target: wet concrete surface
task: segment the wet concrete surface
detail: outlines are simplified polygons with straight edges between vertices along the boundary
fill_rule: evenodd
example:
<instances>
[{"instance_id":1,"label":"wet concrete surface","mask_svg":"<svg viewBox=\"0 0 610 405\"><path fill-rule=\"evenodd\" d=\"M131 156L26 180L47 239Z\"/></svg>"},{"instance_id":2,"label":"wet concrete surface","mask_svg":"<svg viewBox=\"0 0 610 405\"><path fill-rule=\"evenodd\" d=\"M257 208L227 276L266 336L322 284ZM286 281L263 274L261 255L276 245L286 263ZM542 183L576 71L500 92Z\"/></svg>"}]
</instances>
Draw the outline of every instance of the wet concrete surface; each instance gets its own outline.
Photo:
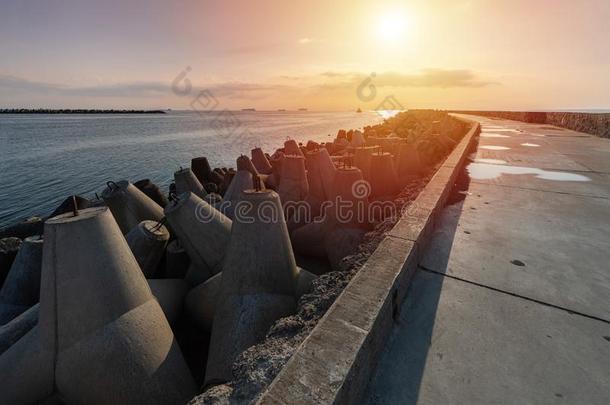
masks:
<instances>
[{"instance_id":1,"label":"wet concrete surface","mask_svg":"<svg viewBox=\"0 0 610 405\"><path fill-rule=\"evenodd\" d=\"M402 309L402 315L368 388L368 403L559 403L610 403L610 345L605 336L610 336L610 175L610 141L568 130L557 130L547 126L478 118L485 132L502 133L510 137L482 137L465 181L454 194L461 196L445 208L427 249L423 254L418 272ZM488 150L484 146L505 146L506 150ZM523 146L526 142L540 147Z\"/></svg>"}]
</instances>

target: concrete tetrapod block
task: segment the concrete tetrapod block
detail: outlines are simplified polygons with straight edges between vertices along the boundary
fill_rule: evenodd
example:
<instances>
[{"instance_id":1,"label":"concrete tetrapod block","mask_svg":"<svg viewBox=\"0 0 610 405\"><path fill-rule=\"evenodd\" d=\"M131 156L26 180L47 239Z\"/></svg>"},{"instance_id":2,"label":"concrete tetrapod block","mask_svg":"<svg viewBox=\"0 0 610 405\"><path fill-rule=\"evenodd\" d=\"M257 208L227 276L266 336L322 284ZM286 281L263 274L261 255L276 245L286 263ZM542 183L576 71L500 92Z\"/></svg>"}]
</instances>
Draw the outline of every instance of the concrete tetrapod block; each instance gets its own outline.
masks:
<instances>
[{"instance_id":1,"label":"concrete tetrapod block","mask_svg":"<svg viewBox=\"0 0 610 405\"><path fill-rule=\"evenodd\" d=\"M175 239L168 244L166 249L164 278L184 278L190 265L190 259L186 251L180 243L179 239Z\"/></svg>"},{"instance_id":2,"label":"concrete tetrapod block","mask_svg":"<svg viewBox=\"0 0 610 405\"><path fill-rule=\"evenodd\" d=\"M451 150L457 145L456 141L452 139L444 133L440 132L441 133L434 133L432 136L436 139L448 149Z\"/></svg>"},{"instance_id":3,"label":"concrete tetrapod block","mask_svg":"<svg viewBox=\"0 0 610 405\"><path fill-rule=\"evenodd\" d=\"M289 139L284 142L284 154L286 155L290 155L303 156L303 153L300 148L298 144L295 140L291 139Z\"/></svg>"},{"instance_id":4,"label":"concrete tetrapod block","mask_svg":"<svg viewBox=\"0 0 610 405\"><path fill-rule=\"evenodd\" d=\"M312 257L326 258L327 254L323 236L328 230L328 222L319 221L310 223L295 229L290 234L293 248L295 252L301 255Z\"/></svg>"},{"instance_id":5,"label":"concrete tetrapod block","mask_svg":"<svg viewBox=\"0 0 610 405\"><path fill-rule=\"evenodd\" d=\"M328 152L325 148L313 151L307 152L306 155L307 176L309 188L309 193L315 196L322 201L330 199L332 194L332 187L336 170L336 169Z\"/></svg>"},{"instance_id":6,"label":"concrete tetrapod block","mask_svg":"<svg viewBox=\"0 0 610 405\"><path fill-rule=\"evenodd\" d=\"M399 147L397 158L397 173L400 178L408 176L416 176L421 174L423 168L420 159L420 157L415 144L409 143L402 143Z\"/></svg>"},{"instance_id":7,"label":"concrete tetrapod block","mask_svg":"<svg viewBox=\"0 0 610 405\"><path fill-rule=\"evenodd\" d=\"M350 142L350 146L353 147L361 147L365 146L365 141L366 143L364 136L362 132L358 130L357 130L353 132L352 138Z\"/></svg>"},{"instance_id":8,"label":"concrete tetrapod block","mask_svg":"<svg viewBox=\"0 0 610 405\"><path fill-rule=\"evenodd\" d=\"M56 390L66 403L183 403L193 396L195 385L161 308L152 293L114 218L106 207L85 209L76 216L69 213L48 220L45 225L39 323L0 357L0 379L10 387L0 393L3 402L24 403L38 402Z\"/></svg>"},{"instance_id":9,"label":"concrete tetrapod block","mask_svg":"<svg viewBox=\"0 0 610 405\"><path fill-rule=\"evenodd\" d=\"M269 175L272 174L273 169L267 157L261 148L258 147L251 150L252 162L254 166L257 170L260 173Z\"/></svg>"},{"instance_id":10,"label":"concrete tetrapod block","mask_svg":"<svg viewBox=\"0 0 610 405\"><path fill-rule=\"evenodd\" d=\"M265 182L266 183L269 176L268 174L263 174L258 171L248 156L242 155L237 158L236 167L237 165L237 171L244 170L249 171L252 175L252 177L259 176L262 182L263 187Z\"/></svg>"},{"instance_id":11,"label":"concrete tetrapod block","mask_svg":"<svg viewBox=\"0 0 610 405\"><path fill-rule=\"evenodd\" d=\"M274 154L269 160L272 166L274 176L275 175L279 179L281 176L281 171L283 160L286 155L283 151L277 150Z\"/></svg>"},{"instance_id":12,"label":"concrete tetrapod block","mask_svg":"<svg viewBox=\"0 0 610 405\"><path fill-rule=\"evenodd\" d=\"M182 312L184 298L188 291L189 285L182 279L152 279L147 280L152 293L157 300L162 310L170 325L174 325L178 319Z\"/></svg>"},{"instance_id":13,"label":"concrete tetrapod block","mask_svg":"<svg viewBox=\"0 0 610 405\"><path fill-rule=\"evenodd\" d=\"M227 190L223 199L224 203L222 205L220 210L229 218L233 221L236 208L242 198L242 191L253 188L253 176L249 170L238 170L234 176L228 189ZM264 184L261 180L261 186L264 190Z\"/></svg>"},{"instance_id":14,"label":"concrete tetrapod block","mask_svg":"<svg viewBox=\"0 0 610 405\"><path fill-rule=\"evenodd\" d=\"M49 217L53 217L73 210L74 203L75 201L78 209L84 209L88 208L91 204L89 200L83 197L77 195L73 195L66 198L53 212Z\"/></svg>"},{"instance_id":15,"label":"concrete tetrapod block","mask_svg":"<svg viewBox=\"0 0 610 405\"><path fill-rule=\"evenodd\" d=\"M159 264L165 252L166 247L170 237L170 233L164 225L155 221L146 220L140 223L127 234L125 238L142 271L146 278L153 278L157 276Z\"/></svg>"},{"instance_id":16,"label":"concrete tetrapod block","mask_svg":"<svg viewBox=\"0 0 610 405\"><path fill-rule=\"evenodd\" d=\"M373 138L377 136L377 134L376 130L372 129L366 129L364 132L364 136L366 140Z\"/></svg>"},{"instance_id":17,"label":"concrete tetrapod block","mask_svg":"<svg viewBox=\"0 0 610 405\"><path fill-rule=\"evenodd\" d=\"M358 246L362 240L366 231L360 228L346 227L340 226L333 229L323 236L325 249L329 261L333 270L338 271L342 270L340 266L342 259L351 254L357 251Z\"/></svg>"},{"instance_id":18,"label":"concrete tetrapod block","mask_svg":"<svg viewBox=\"0 0 610 405\"><path fill-rule=\"evenodd\" d=\"M250 158L245 155L240 155L236 160L236 165L237 171L244 170L245 170L249 171L252 175L253 176L258 176L259 174L258 170L255 167L253 163L250 159Z\"/></svg>"},{"instance_id":19,"label":"concrete tetrapod block","mask_svg":"<svg viewBox=\"0 0 610 405\"><path fill-rule=\"evenodd\" d=\"M110 209L123 234L127 233L141 222L145 220L150 220L161 221L163 217L163 209L130 182L124 180L117 183L109 182L106 189L102 193L102 197L106 204Z\"/></svg>"},{"instance_id":20,"label":"concrete tetrapod block","mask_svg":"<svg viewBox=\"0 0 610 405\"><path fill-rule=\"evenodd\" d=\"M166 207L165 212L166 218L188 254L192 264L186 276L186 281L193 285L197 285L206 280L213 275L221 271L222 263L229 241L231 230L231 220L219 211L192 193L185 193L177 196L177 200Z\"/></svg>"},{"instance_id":21,"label":"concrete tetrapod block","mask_svg":"<svg viewBox=\"0 0 610 405\"><path fill-rule=\"evenodd\" d=\"M232 378L232 365L237 355L250 346L262 340L273 322L294 312L296 303L294 297L297 278L297 269L279 196L271 190L260 191L246 190L243 199L251 204L249 221L236 221L233 226L230 243L223 267L219 305L215 314L211 337L209 355L206 371L206 384L228 381Z\"/></svg>"},{"instance_id":22,"label":"concrete tetrapod block","mask_svg":"<svg viewBox=\"0 0 610 405\"><path fill-rule=\"evenodd\" d=\"M371 191L370 184L363 179L361 170L355 167L346 167L337 169L333 186L332 206L327 209L325 215L325 221L330 221L332 225L369 227L368 209L368 198Z\"/></svg>"},{"instance_id":23,"label":"concrete tetrapod block","mask_svg":"<svg viewBox=\"0 0 610 405\"><path fill-rule=\"evenodd\" d=\"M190 290L186 296L184 305L189 316L197 326L207 331L211 331L215 312L219 298L221 283L222 272L215 275L199 285Z\"/></svg>"},{"instance_id":24,"label":"concrete tetrapod block","mask_svg":"<svg viewBox=\"0 0 610 405\"><path fill-rule=\"evenodd\" d=\"M40 326L34 326L19 339L0 355L0 378L2 382L2 390L0 390L0 404L31 404L40 403L55 392L54 378L54 352L52 346L46 341L47 334L42 334ZM23 329L17 332L20 334Z\"/></svg>"},{"instance_id":25,"label":"concrete tetrapod block","mask_svg":"<svg viewBox=\"0 0 610 405\"><path fill-rule=\"evenodd\" d=\"M364 227L344 226L340 224L327 223L311 223L297 229L292 232L292 241L295 252L301 255L310 257L327 258L333 270L338 271L342 270L340 264L343 258L357 251L358 246L362 240L366 231Z\"/></svg>"},{"instance_id":26,"label":"concrete tetrapod block","mask_svg":"<svg viewBox=\"0 0 610 405\"><path fill-rule=\"evenodd\" d=\"M0 356L27 333L36 326L38 322L39 312L39 304L34 305L4 325L0 326Z\"/></svg>"},{"instance_id":27,"label":"concrete tetrapod block","mask_svg":"<svg viewBox=\"0 0 610 405\"><path fill-rule=\"evenodd\" d=\"M379 138L380 145L385 151L389 151L392 154L396 154L398 151L399 146L404 142L404 139L399 137L394 136L394 137Z\"/></svg>"},{"instance_id":28,"label":"concrete tetrapod block","mask_svg":"<svg viewBox=\"0 0 610 405\"><path fill-rule=\"evenodd\" d=\"M298 267L298 274L296 286L295 291L295 297L297 300L303 295L311 292L313 288L313 281L319 276L306 270Z\"/></svg>"},{"instance_id":29,"label":"concrete tetrapod block","mask_svg":"<svg viewBox=\"0 0 610 405\"><path fill-rule=\"evenodd\" d=\"M211 181L219 186L222 181L224 176L220 173L212 170L208 161L206 157L199 157L191 159L191 168L193 172L202 185Z\"/></svg>"},{"instance_id":30,"label":"concrete tetrapod block","mask_svg":"<svg viewBox=\"0 0 610 405\"><path fill-rule=\"evenodd\" d=\"M35 236L26 238L21 245L19 251L0 292L0 325L4 325L39 301L43 243L42 238Z\"/></svg>"},{"instance_id":31,"label":"concrete tetrapod block","mask_svg":"<svg viewBox=\"0 0 610 405\"><path fill-rule=\"evenodd\" d=\"M393 159L390 153L379 152L377 153L373 153L371 160L371 176L370 180L371 186L371 195L374 197L391 197L400 192L400 187L394 165Z\"/></svg>"},{"instance_id":32,"label":"concrete tetrapod block","mask_svg":"<svg viewBox=\"0 0 610 405\"><path fill-rule=\"evenodd\" d=\"M223 180L219 186L219 191L223 199L226 194L226 192L229 188L233 178L235 176L235 172L234 171L230 171L224 175Z\"/></svg>"},{"instance_id":33,"label":"concrete tetrapod block","mask_svg":"<svg viewBox=\"0 0 610 405\"><path fill-rule=\"evenodd\" d=\"M16 257L22 242L21 238L13 237L9 237L0 239L0 286L2 286Z\"/></svg>"},{"instance_id":34,"label":"concrete tetrapod block","mask_svg":"<svg viewBox=\"0 0 610 405\"><path fill-rule=\"evenodd\" d=\"M335 149L336 154L337 153L345 149L350 146L350 144L347 138L338 138L334 140L333 145Z\"/></svg>"},{"instance_id":35,"label":"concrete tetrapod block","mask_svg":"<svg viewBox=\"0 0 610 405\"><path fill-rule=\"evenodd\" d=\"M181 194L187 192L191 192L198 196L199 198L204 199L208 193L201 183L197 178L190 168L185 168L179 170L174 173L174 177L176 188L176 194Z\"/></svg>"},{"instance_id":36,"label":"concrete tetrapod block","mask_svg":"<svg viewBox=\"0 0 610 405\"><path fill-rule=\"evenodd\" d=\"M238 202L241 198L241 194L244 190L253 188L253 178L251 172L246 170L238 170L233 177L230 184L227 189L224 195L223 200L227 201L231 201Z\"/></svg>"},{"instance_id":37,"label":"concrete tetrapod block","mask_svg":"<svg viewBox=\"0 0 610 405\"><path fill-rule=\"evenodd\" d=\"M376 147L376 148L380 147L383 139L375 136L370 136L372 137L366 137L366 139L365 146L370 147Z\"/></svg>"},{"instance_id":38,"label":"concrete tetrapod block","mask_svg":"<svg viewBox=\"0 0 610 405\"><path fill-rule=\"evenodd\" d=\"M162 192L158 186L149 179L143 179L138 181L133 184L141 191L163 208L168 204L168 200L166 196Z\"/></svg>"},{"instance_id":39,"label":"concrete tetrapod block","mask_svg":"<svg viewBox=\"0 0 610 405\"><path fill-rule=\"evenodd\" d=\"M147 280L153 294L157 300L170 325L173 325L180 315L182 311L184 297L188 290L188 285L183 279L154 279ZM39 315L39 302L16 317L5 325L0 326L0 355L28 332L38 323ZM304 284L299 288L306 288L308 284ZM302 283L306 283L305 279Z\"/></svg>"},{"instance_id":40,"label":"concrete tetrapod block","mask_svg":"<svg viewBox=\"0 0 610 405\"><path fill-rule=\"evenodd\" d=\"M185 307L187 312L195 324L202 329L208 331L212 330L214 316L219 298L222 272L199 285L189 291L185 300ZM297 267L298 273L297 282L295 288L295 298L298 300L302 295L310 292L312 288L312 283L318 276L306 270Z\"/></svg>"},{"instance_id":41,"label":"concrete tetrapod block","mask_svg":"<svg viewBox=\"0 0 610 405\"><path fill-rule=\"evenodd\" d=\"M354 158L353 162L355 166L359 168L362 171L364 180L370 181L371 167L371 162L372 154L378 149L373 146L363 146L354 148Z\"/></svg>"},{"instance_id":42,"label":"concrete tetrapod block","mask_svg":"<svg viewBox=\"0 0 610 405\"><path fill-rule=\"evenodd\" d=\"M305 166L305 160L303 156L290 155L286 155L283 160L282 165L282 173L278 191L282 204L292 201L293 202L303 201L309 192L309 186Z\"/></svg>"},{"instance_id":43,"label":"concrete tetrapod block","mask_svg":"<svg viewBox=\"0 0 610 405\"><path fill-rule=\"evenodd\" d=\"M3 248L3 239L13 237L23 239L29 236L41 235L43 231L44 220L39 217L31 217L27 219L0 229L0 268L1 270L3 260L2 256Z\"/></svg>"}]
</instances>

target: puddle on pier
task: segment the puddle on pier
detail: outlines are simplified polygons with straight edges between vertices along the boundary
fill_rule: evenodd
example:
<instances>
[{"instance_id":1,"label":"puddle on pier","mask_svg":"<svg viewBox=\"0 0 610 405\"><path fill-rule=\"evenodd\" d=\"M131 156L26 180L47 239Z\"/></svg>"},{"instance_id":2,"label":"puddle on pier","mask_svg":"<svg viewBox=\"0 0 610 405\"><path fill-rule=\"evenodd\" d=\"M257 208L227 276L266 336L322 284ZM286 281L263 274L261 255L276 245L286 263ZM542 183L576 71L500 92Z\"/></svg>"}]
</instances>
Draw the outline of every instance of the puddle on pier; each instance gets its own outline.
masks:
<instances>
[{"instance_id":1,"label":"puddle on pier","mask_svg":"<svg viewBox=\"0 0 610 405\"><path fill-rule=\"evenodd\" d=\"M486 145L482 146L479 146L480 149L493 150L507 150L511 149L509 147L493 145Z\"/></svg>"},{"instance_id":2,"label":"puddle on pier","mask_svg":"<svg viewBox=\"0 0 610 405\"><path fill-rule=\"evenodd\" d=\"M510 138L510 136L508 135L500 134L489 132L481 132L480 137L487 138Z\"/></svg>"},{"instance_id":3,"label":"puddle on pier","mask_svg":"<svg viewBox=\"0 0 610 405\"><path fill-rule=\"evenodd\" d=\"M482 127L482 131L499 132L508 132L519 133L523 132L523 131L515 129L506 128L492 127Z\"/></svg>"},{"instance_id":4,"label":"puddle on pier","mask_svg":"<svg viewBox=\"0 0 610 405\"><path fill-rule=\"evenodd\" d=\"M507 161L499 159L483 158L474 158L470 160L474 160L477 163L483 163L490 164L503 165L508 163Z\"/></svg>"},{"instance_id":5,"label":"puddle on pier","mask_svg":"<svg viewBox=\"0 0 610 405\"><path fill-rule=\"evenodd\" d=\"M578 174L566 172L545 170L533 167L512 166L508 165L500 164L480 163L481 159L477 159L474 163L468 164L467 169L468 173L472 179L481 180L486 180L498 178L502 175L535 175L536 178L553 181L564 181L583 182L590 181L589 177Z\"/></svg>"}]
</instances>

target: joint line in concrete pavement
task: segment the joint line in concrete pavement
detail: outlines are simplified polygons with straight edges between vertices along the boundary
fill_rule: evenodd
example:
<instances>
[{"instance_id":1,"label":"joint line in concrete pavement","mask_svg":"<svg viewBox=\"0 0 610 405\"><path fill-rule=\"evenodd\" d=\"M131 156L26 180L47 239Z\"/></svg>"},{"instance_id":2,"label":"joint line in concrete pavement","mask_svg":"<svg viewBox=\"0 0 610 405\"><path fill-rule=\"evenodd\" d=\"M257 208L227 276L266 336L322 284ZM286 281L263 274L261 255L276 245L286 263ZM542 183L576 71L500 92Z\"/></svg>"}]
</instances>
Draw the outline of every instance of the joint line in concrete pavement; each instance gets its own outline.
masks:
<instances>
[{"instance_id":1,"label":"joint line in concrete pavement","mask_svg":"<svg viewBox=\"0 0 610 405\"><path fill-rule=\"evenodd\" d=\"M577 315L610 324L610 321L599 317L587 314L556 305L518 294L479 283L473 281L450 275L437 271L426 268L420 265L418 265L419 269L426 272L435 274L473 285L491 290L497 292L505 294L539 304L561 310L568 312L570 314Z\"/></svg>"}]
</instances>

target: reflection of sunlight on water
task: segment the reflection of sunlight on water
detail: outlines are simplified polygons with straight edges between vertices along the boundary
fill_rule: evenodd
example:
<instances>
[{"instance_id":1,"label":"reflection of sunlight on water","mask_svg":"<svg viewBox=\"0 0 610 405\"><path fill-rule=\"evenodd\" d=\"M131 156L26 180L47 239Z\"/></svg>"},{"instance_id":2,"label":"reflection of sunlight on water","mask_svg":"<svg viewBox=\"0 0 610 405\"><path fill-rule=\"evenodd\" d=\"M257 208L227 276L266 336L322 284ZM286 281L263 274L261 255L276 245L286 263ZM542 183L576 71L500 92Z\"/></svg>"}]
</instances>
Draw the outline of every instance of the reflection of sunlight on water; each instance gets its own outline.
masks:
<instances>
[{"instance_id":1,"label":"reflection of sunlight on water","mask_svg":"<svg viewBox=\"0 0 610 405\"><path fill-rule=\"evenodd\" d=\"M390 118L404 110L376 110L377 114L378 114L385 119Z\"/></svg>"},{"instance_id":2,"label":"reflection of sunlight on water","mask_svg":"<svg viewBox=\"0 0 610 405\"><path fill-rule=\"evenodd\" d=\"M521 146L532 147L540 147L540 145L531 143L522 143Z\"/></svg>"},{"instance_id":3,"label":"reflection of sunlight on water","mask_svg":"<svg viewBox=\"0 0 610 405\"><path fill-rule=\"evenodd\" d=\"M532 167L511 166L507 165L497 164L479 163L477 159L477 162L468 165L467 170L472 179L481 180L495 179L504 174L523 175L534 175L540 179L555 181L566 181L583 182L590 181L590 178L579 174L557 171L550 171Z\"/></svg>"}]
</instances>

